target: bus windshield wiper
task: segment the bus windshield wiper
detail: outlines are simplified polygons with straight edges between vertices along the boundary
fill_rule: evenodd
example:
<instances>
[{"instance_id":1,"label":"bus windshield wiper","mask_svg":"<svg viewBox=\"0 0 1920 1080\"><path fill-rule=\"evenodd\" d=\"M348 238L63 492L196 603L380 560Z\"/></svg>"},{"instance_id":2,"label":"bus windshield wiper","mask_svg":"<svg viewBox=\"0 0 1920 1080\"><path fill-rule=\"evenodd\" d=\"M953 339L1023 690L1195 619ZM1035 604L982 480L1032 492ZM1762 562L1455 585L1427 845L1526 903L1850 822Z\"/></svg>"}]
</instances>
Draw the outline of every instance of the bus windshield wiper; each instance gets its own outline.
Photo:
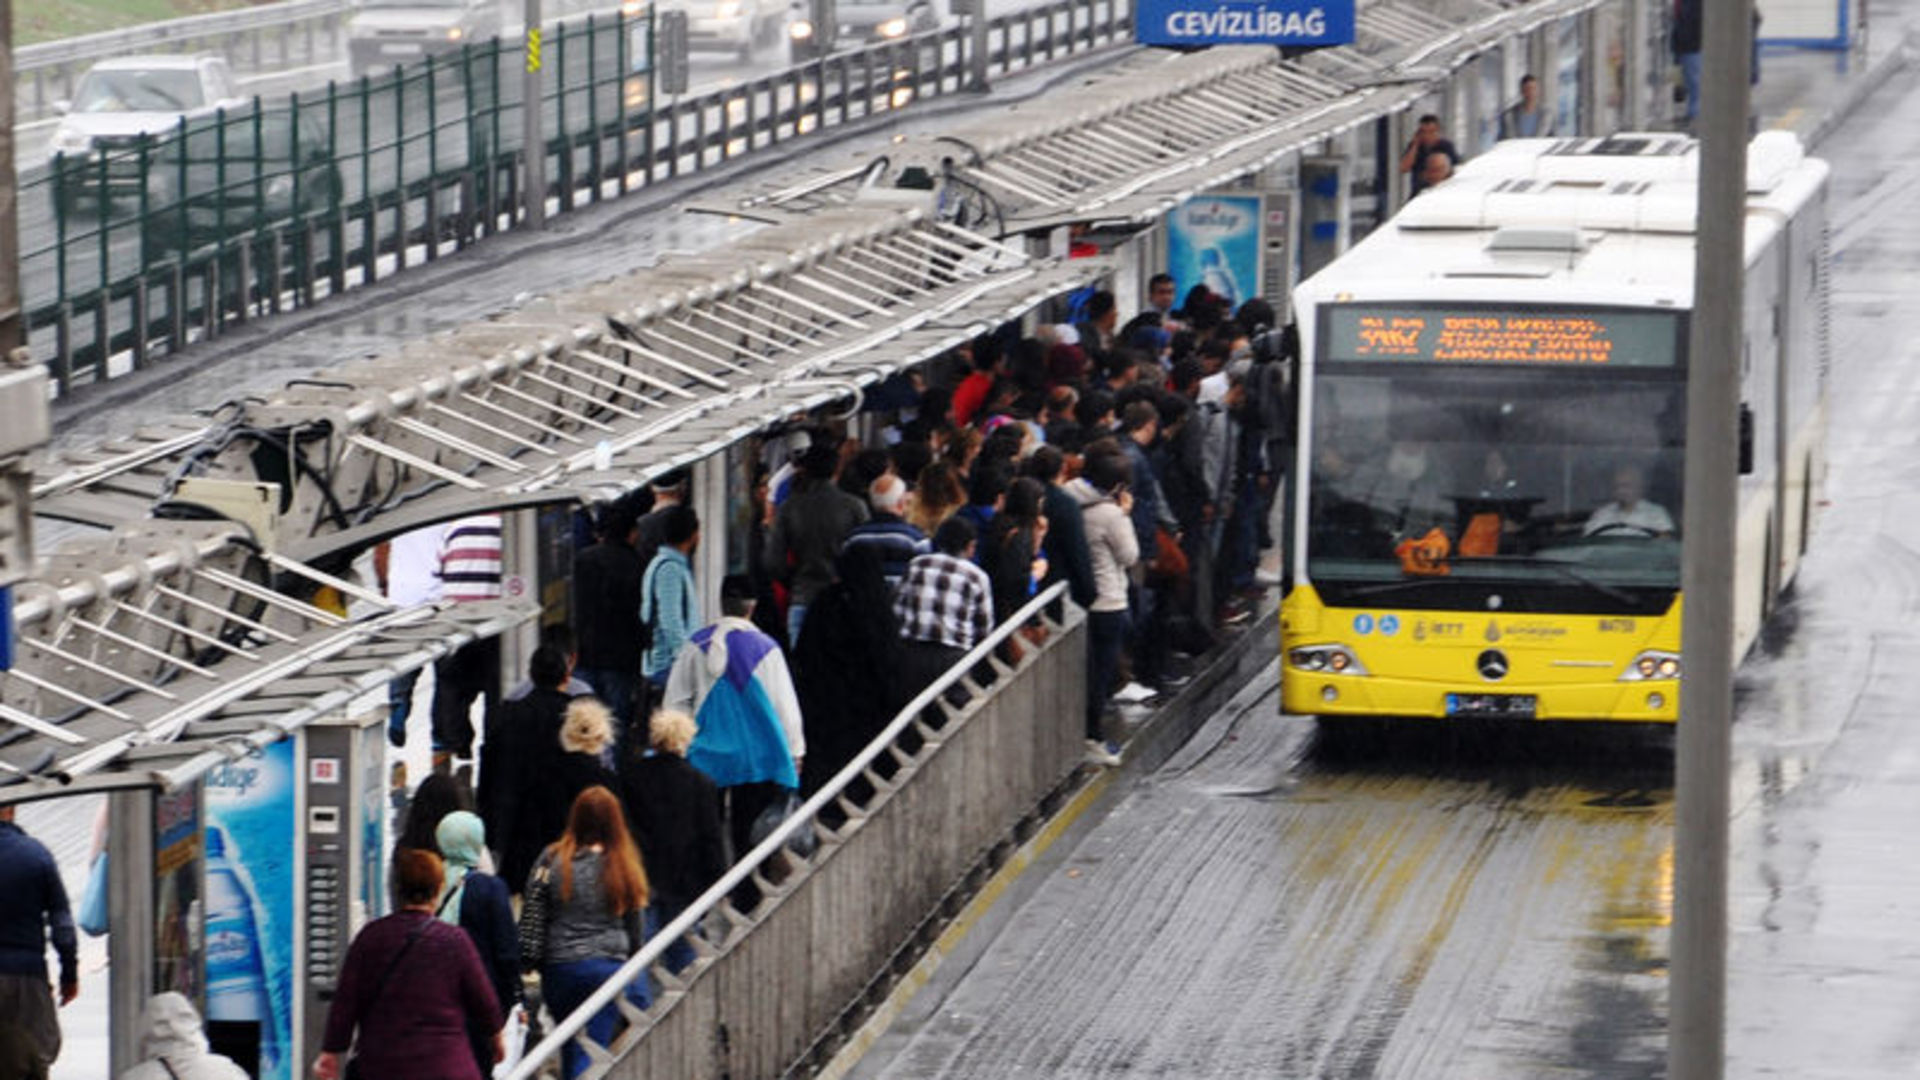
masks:
<instances>
[{"instance_id":1,"label":"bus windshield wiper","mask_svg":"<svg viewBox=\"0 0 1920 1080\"><path fill-rule=\"evenodd\" d=\"M1372 596L1423 585L1442 584L1458 584L1457 580L1445 575L1413 575L1402 579L1354 587L1350 594L1357 597Z\"/></svg>"},{"instance_id":2,"label":"bus windshield wiper","mask_svg":"<svg viewBox=\"0 0 1920 1080\"><path fill-rule=\"evenodd\" d=\"M1605 596L1619 603L1631 605L1638 603L1631 594L1615 586L1593 578L1567 563L1530 556L1484 556L1471 559L1472 564L1518 565L1548 569L1560 577ZM1368 597L1435 584L1525 584L1520 582L1494 582L1479 578L1448 575L1411 575L1401 579L1354 587L1349 594L1355 597Z\"/></svg>"},{"instance_id":3,"label":"bus windshield wiper","mask_svg":"<svg viewBox=\"0 0 1920 1080\"><path fill-rule=\"evenodd\" d=\"M1547 568L1564 578L1623 604L1633 604L1637 601L1632 595L1617 587L1591 577L1570 564L1561 561L1545 559L1535 556L1496 556L1477 557L1473 561L1479 563L1505 564Z\"/></svg>"}]
</instances>

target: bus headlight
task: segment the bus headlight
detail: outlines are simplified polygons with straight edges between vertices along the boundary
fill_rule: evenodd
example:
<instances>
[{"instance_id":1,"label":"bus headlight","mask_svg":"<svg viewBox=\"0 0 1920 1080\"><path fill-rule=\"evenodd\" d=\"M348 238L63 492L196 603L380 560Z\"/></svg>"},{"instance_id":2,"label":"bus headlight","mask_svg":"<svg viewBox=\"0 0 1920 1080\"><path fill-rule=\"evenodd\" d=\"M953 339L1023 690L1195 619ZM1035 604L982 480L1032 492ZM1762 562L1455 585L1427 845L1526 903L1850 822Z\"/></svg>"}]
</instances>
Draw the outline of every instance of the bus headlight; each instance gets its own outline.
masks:
<instances>
[{"instance_id":1,"label":"bus headlight","mask_svg":"<svg viewBox=\"0 0 1920 1080\"><path fill-rule=\"evenodd\" d=\"M876 28L876 35L885 39L899 38L906 34L908 27L906 19L902 17L896 17L880 22Z\"/></svg>"},{"instance_id":2,"label":"bus headlight","mask_svg":"<svg viewBox=\"0 0 1920 1080\"><path fill-rule=\"evenodd\" d=\"M456 42L461 40L464 35L464 29L458 26L448 27L446 34L447 40Z\"/></svg>"},{"instance_id":3,"label":"bus headlight","mask_svg":"<svg viewBox=\"0 0 1920 1080\"><path fill-rule=\"evenodd\" d=\"M1639 654L1628 664L1626 669L1619 677L1619 681L1630 681L1677 680L1681 675L1682 667L1679 654L1657 650L1648 650Z\"/></svg>"},{"instance_id":4,"label":"bus headlight","mask_svg":"<svg viewBox=\"0 0 1920 1080\"><path fill-rule=\"evenodd\" d=\"M1296 669L1309 672L1339 675L1367 675L1367 671L1350 649L1343 645L1330 644L1298 647L1290 650L1288 654L1288 663Z\"/></svg>"},{"instance_id":5,"label":"bus headlight","mask_svg":"<svg viewBox=\"0 0 1920 1080\"><path fill-rule=\"evenodd\" d=\"M788 31L790 39L797 41L803 41L811 39L813 35L813 27L810 21L801 18L789 24Z\"/></svg>"}]
</instances>

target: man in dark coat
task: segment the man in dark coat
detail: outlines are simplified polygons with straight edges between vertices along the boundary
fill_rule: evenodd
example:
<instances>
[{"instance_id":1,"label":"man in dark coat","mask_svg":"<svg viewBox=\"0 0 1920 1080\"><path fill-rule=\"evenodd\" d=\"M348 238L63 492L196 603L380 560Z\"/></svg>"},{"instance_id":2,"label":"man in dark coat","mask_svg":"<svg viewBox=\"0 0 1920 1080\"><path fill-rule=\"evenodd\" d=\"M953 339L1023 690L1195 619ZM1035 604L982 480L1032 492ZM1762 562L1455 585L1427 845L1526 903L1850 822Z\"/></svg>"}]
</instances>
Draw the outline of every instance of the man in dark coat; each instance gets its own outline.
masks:
<instances>
[{"instance_id":1,"label":"man in dark coat","mask_svg":"<svg viewBox=\"0 0 1920 1080\"><path fill-rule=\"evenodd\" d=\"M642 649L641 586L644 567L635 546L640 531L630 505L615 501L601 512L599 542L579 553L575 560L573 587L575 645L581 677L612 710L622 731L633 723L636 683L640 673Z\"/></svg>"},{"instance_id":2,"label":"man in dark coat","mask_svg":"<svg viewBox=\"0 0 1920 1080\"><path fill-rule=\"evenodd\" d=\"M834 482L839 462L838 448L832 440L821 438L812 443L798 462L803 483L778 508L766 556L766 569L773 578L787 584L789 591L788 624L789 648L798 643L807 604L833 580L833 563L841 544L851 530L869 519L868 503L841 490Z\"/></svg>"},{"instance_id":3,"label":"man in dark coat","mask_svg":"<svg viewBox=\"0 0 1920 1080\"><path fill-rule=\"evenodd\" d=\"M481 762L480 811L501 877L512 891L519 893L540 850L555 837L540 837L525 828L536 789L551 781L561 756L559 734L570 699L562 688L568 679L566 655L549 645L535 650L528 667L535 687L524 697L499 705L499 721L490 724Z\"/></svg>"},{"instance_id":4,"label":"man in dark coat","mask_svg":"<svg viewBox=\"0 0 1920 1080\"><path fill-rule=\"evenodd\" d=\"M1026 465L1027 474L1047 486L1042 509L1049 525L1041 545L1049 567L1041 586L1046 587L1061 579L1068 583L1069 595L1082 608L1089 608L1096 596L1091 560L1082 512L1078 502L1061 484L1065 456L1059 449L1051 445L1043 445L1030 456Z\"/></svg>"}]
</instances>

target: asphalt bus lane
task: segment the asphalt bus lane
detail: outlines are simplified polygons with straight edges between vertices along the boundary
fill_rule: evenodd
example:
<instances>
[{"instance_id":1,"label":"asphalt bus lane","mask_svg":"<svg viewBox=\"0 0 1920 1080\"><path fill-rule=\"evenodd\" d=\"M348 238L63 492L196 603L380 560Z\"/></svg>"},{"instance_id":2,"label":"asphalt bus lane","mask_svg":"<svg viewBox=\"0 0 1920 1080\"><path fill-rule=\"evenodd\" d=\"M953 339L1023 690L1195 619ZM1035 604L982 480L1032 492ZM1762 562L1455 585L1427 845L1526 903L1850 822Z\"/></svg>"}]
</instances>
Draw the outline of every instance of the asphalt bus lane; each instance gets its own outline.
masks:
<instances>
[{"instance_id":1,"label":"asphalt bus lane","mask_svg":"<svg viewBox=\"0 0 1920 1080\"><path fill-rule=\"evenodd\" d=\"M1671 775L1665 739L1632 729L1488 729L1479 740L1425 724L1382 747L1368 739L1322 738L1312 721L1275 715L1272 669L1212 720L1158 772L1129 783L949 986L937 983L853 1075L870 1078L1175 1076L1180 1077L1652 1077L1663 1071L1666 937L1671 893Z\"/></svg>"}]
</instances>

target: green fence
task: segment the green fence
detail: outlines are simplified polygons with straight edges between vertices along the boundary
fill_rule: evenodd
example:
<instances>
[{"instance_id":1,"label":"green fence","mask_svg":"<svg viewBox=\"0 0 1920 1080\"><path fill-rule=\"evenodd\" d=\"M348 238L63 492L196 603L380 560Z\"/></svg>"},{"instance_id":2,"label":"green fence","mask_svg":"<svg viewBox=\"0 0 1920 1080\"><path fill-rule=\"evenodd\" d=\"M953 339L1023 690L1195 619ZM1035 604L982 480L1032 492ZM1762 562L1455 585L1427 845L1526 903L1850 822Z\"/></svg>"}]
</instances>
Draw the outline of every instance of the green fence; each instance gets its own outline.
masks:
<instances>
[{"instance_id":1,"label":"green fence","mask_svg":"<svg viewBox=\"0 0 1920 1080\"><path fill-rule=\"evenodd\" d=\"M50 366L58 391L114 377L238 325L376 282L518 223L522 204L523 56L519 43L495 40L378 76L183 122L167 133L138 137L21 173L20 218L22 277L30 349ZM654 108L651 12L595 18L547 29L542 50L547 201L559 212L739 157L790 139L964 88L965 32L952 30L839 54ZM989 61L1001 73L1130 39L1128 0L1059 0L990 22Z\"/></svg>"}]
</instances>

